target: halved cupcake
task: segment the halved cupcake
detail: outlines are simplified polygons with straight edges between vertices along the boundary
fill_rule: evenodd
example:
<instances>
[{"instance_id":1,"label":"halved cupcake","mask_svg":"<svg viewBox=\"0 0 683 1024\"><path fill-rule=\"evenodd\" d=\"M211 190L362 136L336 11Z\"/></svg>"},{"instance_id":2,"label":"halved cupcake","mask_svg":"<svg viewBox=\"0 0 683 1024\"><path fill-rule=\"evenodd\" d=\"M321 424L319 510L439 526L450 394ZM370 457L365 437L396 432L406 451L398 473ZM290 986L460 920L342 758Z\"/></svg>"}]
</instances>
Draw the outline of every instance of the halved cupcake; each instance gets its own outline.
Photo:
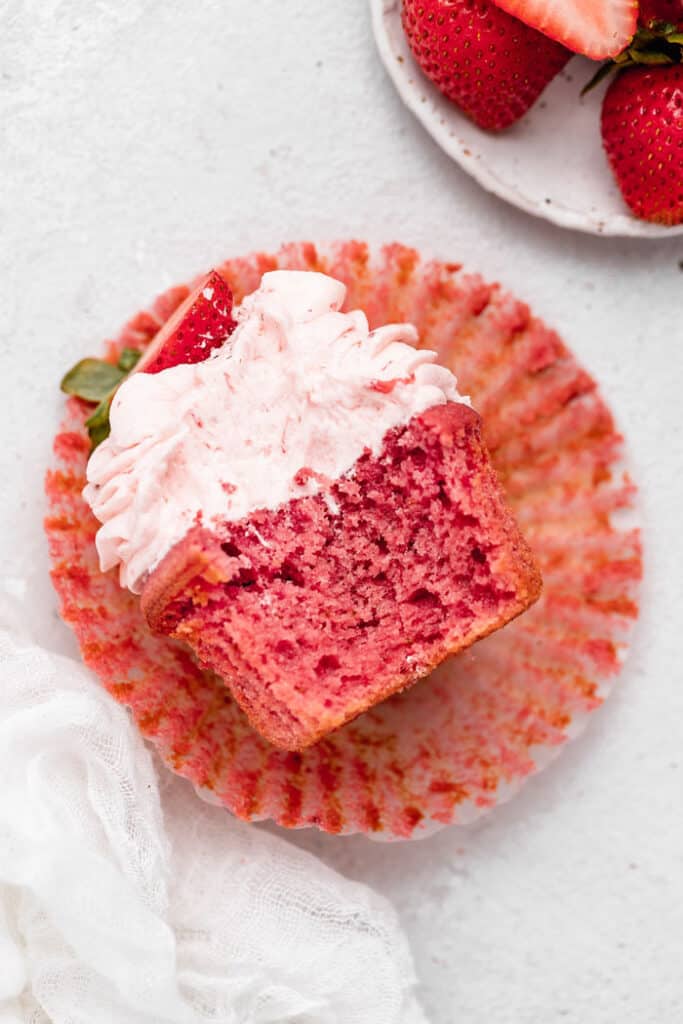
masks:
<instances>
[{"instance_id":1,"label":"halved cupcake","mask_svg":"<svg viewBox=\"0 0 683 1024\"><path fill-rule=\"evenodd\" d=\"M507 506L481 437L479 417L459 393L452 373L434 363L434 353L416 349L417 333L408 323L370 330L363 312L342 313L345 285L318 272L280 271L265 274L257 291L245 298L235 315L226 301L201 354L185 362L178 336L196 304L196 295L112 399L110 434L90 457L85 497L101 525L96 540L103 570L119 565L121 583L139 594L150 627L191 645L201 662L223 678L255 727L269 742L288 750L304 748L389 695L414 683L447 657L510 621L539 597L541 576ZM196 322L186 328L196 338Z\"/></svg>"}]
</instances>

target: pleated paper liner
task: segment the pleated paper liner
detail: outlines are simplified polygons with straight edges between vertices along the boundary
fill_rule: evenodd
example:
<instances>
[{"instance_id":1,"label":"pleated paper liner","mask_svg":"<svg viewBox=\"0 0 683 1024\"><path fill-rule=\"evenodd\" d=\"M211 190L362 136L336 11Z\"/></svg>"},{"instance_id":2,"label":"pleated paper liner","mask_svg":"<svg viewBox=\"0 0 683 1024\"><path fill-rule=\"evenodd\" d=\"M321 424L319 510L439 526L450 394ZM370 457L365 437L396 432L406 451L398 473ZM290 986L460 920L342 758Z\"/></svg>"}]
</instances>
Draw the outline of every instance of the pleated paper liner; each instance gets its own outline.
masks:
<instances>
[{"instance_id":1,"label":"pleated paper liner","mask_svg":"<svg viewBox=\"0 0 683 1024\"><path fill-rule=\"evenodd\" d=\"M386 838L417 837L448 823L469 821L509 796L575 734L607 695L620 670L637 610L641 552L638 529L628 525L636 491L622 467L622 441L595 383L557 336L511 295L452 264L421 260L416 251L395 244L372 254L363 243L347 242L320 251L310 244L288 245L275 255L259 254L227 261L220 269L239 300L257 287L264 271L278 267L323 270L348 285L348 308L364 308L372 325L407 319L417 324L423 346L436 349L482 416L489 448L519 521L536 554L544 576L544 596L529 613L444 665L404 694L385 702L302 754L279 752L254 732L220 680L197 667L190 654L173 641L150 635L136 598L118 586L115 572L99 572L94 542L97 524L81 497L89 445L83 423L88 411L73 398L54 444L56 464L47 474L48 517L46 523L56 587L63 616L77 634L83 657L115 698L129 706L140 728L172 770L190 779L200 793L248 820L271 819L286 827L316 826L333 833L361 832ZM137 315L105 350L113 359L124 346L144 346L189 291L183 286L163 294L149 311Z\"/></svg>"}]
</instances>

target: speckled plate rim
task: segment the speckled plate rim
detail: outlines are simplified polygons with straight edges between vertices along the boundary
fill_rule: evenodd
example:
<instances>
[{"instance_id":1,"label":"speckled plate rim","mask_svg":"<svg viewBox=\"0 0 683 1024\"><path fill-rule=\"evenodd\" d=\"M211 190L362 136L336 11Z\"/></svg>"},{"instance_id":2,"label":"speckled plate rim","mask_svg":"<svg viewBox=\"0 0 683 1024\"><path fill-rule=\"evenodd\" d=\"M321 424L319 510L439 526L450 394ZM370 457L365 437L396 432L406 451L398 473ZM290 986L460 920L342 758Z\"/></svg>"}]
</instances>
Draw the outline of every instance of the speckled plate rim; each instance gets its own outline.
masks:
<instances>
[{"instance_id":1,"label":"speckled plate rim","mask_svg":"<svg viewBox=\"0 0 683 1024\"><path fill-rule=\"evenodd\" d=\"M455 107L453 113L458 119L459 132L452 132L453 123L440 115L431 99L438 100L440 93L420 72L405 41L400 22L400 0L369 0L375 41L384 66L402 100L445 153L486 190L527 213L565 228L599 236L662 239L683 235L683 225L667 227L642 221L627 214L607 214L603 217L596 217L557 202L547 203L542 195L535 196L524 190L517 181L500 173L501 168L494 168L476 146L476 136L483 133L460 116Z\"/></svg>"}]
</instances>

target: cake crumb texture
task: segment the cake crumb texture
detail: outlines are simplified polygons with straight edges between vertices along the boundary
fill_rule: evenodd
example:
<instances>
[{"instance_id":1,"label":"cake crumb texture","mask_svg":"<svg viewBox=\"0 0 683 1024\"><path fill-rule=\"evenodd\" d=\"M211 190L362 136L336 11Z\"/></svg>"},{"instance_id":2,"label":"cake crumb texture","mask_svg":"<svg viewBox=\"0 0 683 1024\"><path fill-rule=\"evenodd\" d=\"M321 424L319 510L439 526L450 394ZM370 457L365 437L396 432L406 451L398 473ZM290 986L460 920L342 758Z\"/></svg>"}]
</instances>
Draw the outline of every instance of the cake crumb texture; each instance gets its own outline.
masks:
<instances>
[{"instance_id":1,"label":"cake crumb texture","mask_svg":"<svg viewBox=\"0 0 683 1024\"><path fill-rule=\"evenodd\" d=\"M463 403L434 408L389 433L378 457L365 453L351 474L334 483L326 493L292 501L273 511L263 510L213 531L198 527L180 541L152 575L142 595L142 607L152 627L190 644L204 663L224 678L256 729L275 745L292 750L307 746L377 702L415 682L447 657L508 622L538 598L541 577L507 507L481 438L479 416Z\"/></svg>"}]
</instances>

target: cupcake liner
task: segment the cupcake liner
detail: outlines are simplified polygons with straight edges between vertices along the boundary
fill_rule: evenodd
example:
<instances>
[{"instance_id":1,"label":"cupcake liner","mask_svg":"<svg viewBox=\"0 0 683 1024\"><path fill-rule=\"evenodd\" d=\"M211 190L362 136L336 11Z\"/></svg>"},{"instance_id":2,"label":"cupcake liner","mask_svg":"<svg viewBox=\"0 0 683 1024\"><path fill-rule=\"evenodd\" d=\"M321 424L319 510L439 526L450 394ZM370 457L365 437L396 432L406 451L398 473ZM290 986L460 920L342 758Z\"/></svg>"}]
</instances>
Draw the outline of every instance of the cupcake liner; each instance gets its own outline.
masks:
<instances>
[{"instance_id":1,"label":"cupcake liner","mask_svg":"<svg viewBox=\"0 0 683 1024\"><path fill-rule=\"evenodd\" d=\"M388 700L303 753L279 752L254 732L218 677L199 669L188 652L175 642L150 634L135 597L118 586L115 572L100 573L94 545L97 524L81 496L89 445L83 424L89 410L72 398L54 445L55 462L46 479L49 512L46 522L54 580L63 616L76 633L84 659L115 698L129 706L143 734L154 743L169 768L191 780L200 794L248 820L272 819L286 827L316 826L331 833L364 833L381 838L419 837L451 822L468 822L508 797L582 728L591 712L601 705L622 666L637 610L637 591L642 569L639 530L631 523L636 490L623 466L622 440L594 382L556 335L511 295L452 264L422 260L415 250L396 244L373 253L355 240L319 250L309 243L286 245L275 255L261 254L227 261L219 269L239 300L257 287L266 269L313 269L332 274L348 285L348 308L364 308L372 326L407 318L417 325L422 346L435 349L480 413L494 463L544 575L544 596L528 613L445 664L407 692ZM174 287L129 323L105 351L114 358L125 345L143 347L189 291Z\"/></svg>"}]
</instances>

